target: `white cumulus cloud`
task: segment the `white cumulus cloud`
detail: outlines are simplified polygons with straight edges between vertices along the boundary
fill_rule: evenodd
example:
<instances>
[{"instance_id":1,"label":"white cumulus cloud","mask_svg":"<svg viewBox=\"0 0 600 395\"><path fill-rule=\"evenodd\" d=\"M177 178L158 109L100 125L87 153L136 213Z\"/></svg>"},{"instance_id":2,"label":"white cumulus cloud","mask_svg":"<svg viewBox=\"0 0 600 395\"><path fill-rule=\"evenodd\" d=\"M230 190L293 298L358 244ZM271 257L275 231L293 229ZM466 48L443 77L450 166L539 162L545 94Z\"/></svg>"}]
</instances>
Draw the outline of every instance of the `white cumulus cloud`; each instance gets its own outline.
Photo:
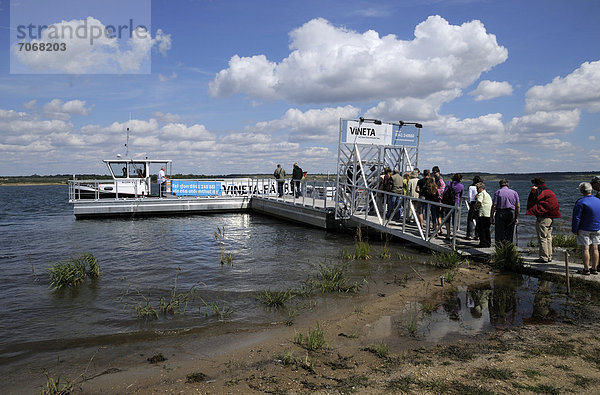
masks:
<instances>
[{"instance_id":1,"label":"white cumulus cloud","mask_svg":"<svg viewBox=\"0 0 600 395\"><path fill-rule=\"evenodd\" d=\"M164 113L159 111L157 111L152 114L152 117L156 119L160 122L167 123L176 123L180 121L181 120L181 116L177 114L168 113Z\"/></svg>"},{"instance_id":2,"label":"white cumulus cloud","mask_svg":"<svg viewBox=\"0 0 600 395\"><path fill-rule=\"evenodd\" d=\"M67 120L73 115L79 115L86 116L90 114L94 106L86 107L86 101L78 100L72 100L65 102L59 99L54 99L43 105L42 109L44 115L48 118Z\"/></svg>"},{"instance_id":3,"label":"white cumulus cloud","mask_svg":"<svg viewBox=\"0 0 600 395\"><path fill-rule=\"evenodd\" d=\"M339 118L355 118L358 116L360 109L350 105L342 107L317 109L308 110L304 112L298 109L288 109L281 119L264 122L259 122L255 125L247 128L249 130L262 132L289 131L289 140L293 142L314 141L332 142L337 140L339 131Z\"/></svg>"},{"instance_id":4,"label":"white cumulus cloud","mask_svg":"<svg viewBox=\"0 0 600 395\"><path fill-rule=\"evenodd\" d=\"M577 69L565 77L555 77L551 83L545 85L535 86L529 89L526 95L526 108L528 112L557 110L586 109L593 112L600 112L600 61L585 62Z\"/></svg>"},{"instance_id":5,"label":"white cumulus cloud","mask_svg":"<svg viewBox=\"0 0 600 395\"><path fill-rule=\"evenodd\" d=\"M211 95L221 97L242 93L258 99L284 99L294 102L323 102L367 100L406 97L423 98L437 92L465 88L478 79L482 73L505 61L508 55L507 50L498 44L494 35L487 32L483 24L476 20L458 26L450 24L440 16L431 16L415 28L413 40L407 41L393 35L380 36L376 31L368 30L362 34L342 27L336 27L323 18L313 19L290 33L290 54L279 63L268 60L264 54L248 57L232 56L229 67L220 71L209 85Z\"/></svg>"},{"instance_id":6,"label":"white cumulus cloud","mask_svg":"<svg viewBox=\"0 0 600 395\"><path fill-rule=\"evenodd\" d=\"M510 96L513 92L513 88L509 82L503 81L504 82L484 80L479 83L476 89L468 94L475 96L475 101L482 101L504 96Z\"/></svg>"}]
</instances>

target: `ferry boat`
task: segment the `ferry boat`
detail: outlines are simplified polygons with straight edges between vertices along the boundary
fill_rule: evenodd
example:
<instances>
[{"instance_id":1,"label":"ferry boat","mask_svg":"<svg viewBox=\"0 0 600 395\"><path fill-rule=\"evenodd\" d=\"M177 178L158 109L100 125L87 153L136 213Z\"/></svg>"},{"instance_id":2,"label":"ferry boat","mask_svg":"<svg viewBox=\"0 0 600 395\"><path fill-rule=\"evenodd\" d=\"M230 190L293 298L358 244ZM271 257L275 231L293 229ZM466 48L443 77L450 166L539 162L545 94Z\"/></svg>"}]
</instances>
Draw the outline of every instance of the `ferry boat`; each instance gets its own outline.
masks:
<instances>
[{"instance_id":1,"label":"ferry boat","mask_svg":"<svg viewBox=\"0 0 600 395\"><path fill-rule=\"evenodd\" d=\"M168 160L138 159L122 159L108 159L103 161L107 166L113 181L95 181L87 183L83 182L74 184L74 194L77 199L122 198L132 198L148 196L159 196L160 191L157 183L152 184L152 173L158 174L158 170L164 165L167 170L166 174L169 174L172 161Z\"/></svg>"}]
</instances>

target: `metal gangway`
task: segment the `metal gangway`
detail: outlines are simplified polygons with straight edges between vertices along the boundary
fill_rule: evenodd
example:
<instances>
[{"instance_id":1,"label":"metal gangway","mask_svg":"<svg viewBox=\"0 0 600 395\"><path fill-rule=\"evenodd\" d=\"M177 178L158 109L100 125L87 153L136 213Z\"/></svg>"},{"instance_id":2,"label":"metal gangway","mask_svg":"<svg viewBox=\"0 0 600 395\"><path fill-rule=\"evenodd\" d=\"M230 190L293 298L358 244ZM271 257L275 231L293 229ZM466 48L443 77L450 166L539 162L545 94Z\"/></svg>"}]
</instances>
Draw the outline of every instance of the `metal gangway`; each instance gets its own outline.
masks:
<instances>
[{"instance_id":1,"label":"metal gangway","mask_svg":"<svg viewBox=\"0 0 600 395\"><path fill-rule=\"evenodd\" d=\"M383 190L381 176L385 168L396 169L401 175L416 169L418 162L418 149L422 125L415 122L386 122L361 117L357 120L340 119L340 128L338 150L336 197L336 218L355 222L438 251L455 250L461 215L461 205L453 206L389 192ZM450 225L450 245L440 239L442 228L449 221L453 221ZM396 202L392 208L390 218L386 216L388 202ZM431 208L437 210L440 221L433 222ZM424 213L422 224L418 218L419 205ZM401 221L390 220L400 214Z\"/></svg>"}]
</instances>

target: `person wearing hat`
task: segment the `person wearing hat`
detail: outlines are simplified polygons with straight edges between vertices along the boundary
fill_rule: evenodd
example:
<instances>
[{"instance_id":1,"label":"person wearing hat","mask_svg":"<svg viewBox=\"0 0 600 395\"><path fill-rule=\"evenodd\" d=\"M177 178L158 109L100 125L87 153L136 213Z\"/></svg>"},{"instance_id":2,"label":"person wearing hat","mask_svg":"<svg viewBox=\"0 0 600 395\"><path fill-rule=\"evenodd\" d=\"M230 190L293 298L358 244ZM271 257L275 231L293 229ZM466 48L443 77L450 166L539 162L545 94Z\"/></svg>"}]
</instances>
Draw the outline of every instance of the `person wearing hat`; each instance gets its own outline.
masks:
<instances>
[{"instance_id":1,"label":"person wearing hat","mask_svg":"<svg viewBox=\"0 0 600 395\"><path fill-rule=\"evenodd\" d=\"M561 218L558 201L556 196L551 190L546 187L545 180L541 177L537 177L531 180L532 188L528 197L526 215L536 216L536 228L539 250L539 258L533 261L539 263L546 263L552 261L552 229L554 218Z\"/></svg>"},{"instance_id":2,"label":"person wearing hat","mask_svg":"<svg viewBox=\"0 0 600 395\"><path fill-rule=\"evenodd\" d=\"M600 243L600 200L591 195L593 190L591 183L583 182L579 184L579 190L583 196L574 205L572 217L572 232L577 235L577 244L582 246L584 268L577 273L586 275L593 274L598 274L597 270L599 257L598 254L598 246ZM590 266L590 257L591 259L591 269Z\"/></svg>"},{"instance_id":3,"label":"person wearing hat","mask_svg":"<svg viewBox=\"0 0 600 395\"><path fill-rule=\"evenodd\" d=\"M491 218L491 223L495 225L495 243L500 244L508 242L513 242L515 228L518 223L518 219L520 210L520 203L518 193L514 190L509 188L509 184L508 180L504 178L499 181L500 188L494 193L492 201Z\"/></svg>"},{"instance_id":4,"label":"person wearing hat","mask_svg":"<svg viewBox=\"0 0 600 395\"><path fill-rule=\"evenodd\" d=\"M597 193L595 195L595 197L600 198L600 176L594 176L591 181L590 183L591 183L593 190L597 191Z\"/></svg>"}]
</instances>

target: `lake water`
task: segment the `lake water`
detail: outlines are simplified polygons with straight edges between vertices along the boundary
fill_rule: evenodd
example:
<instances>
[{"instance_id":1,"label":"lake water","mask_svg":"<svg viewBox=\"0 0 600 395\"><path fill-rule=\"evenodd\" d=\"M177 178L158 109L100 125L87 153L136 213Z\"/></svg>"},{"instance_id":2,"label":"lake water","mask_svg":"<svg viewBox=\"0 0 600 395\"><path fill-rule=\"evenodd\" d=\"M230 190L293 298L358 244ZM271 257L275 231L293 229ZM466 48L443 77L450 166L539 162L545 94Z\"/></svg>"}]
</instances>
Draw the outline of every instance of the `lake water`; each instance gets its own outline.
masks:
<instances>
[{"instance_id":1,"label":"lake water","mask_svg":"<svg viewBox=\"0 0 600 395\"><path fill-rule=\"evenodd\" d=\"M309 275L316 275L319 263L340 261L343 249L354 249L354 238L351 234L329 232L286 223L265 216L243 213L133 219L75 220L67 198L67 186L0 187L0 305L0 364L20 355L43 349L59 348L66 342L106 342L112 336L153 333L207 327L218 321L216 316L206 316L207 309L199 310L200 302L195 301L185 314L152 320L140 320L122 297L127 290L138 291L156 304L160 296L168 296L177 279L177 290L184 291L196 287L204 300L232 311L227 322L251 326L286 319L288 313L268 311L255 297L265 289L277 290L299 288ZM80 252L91 252L98 260L103 274L97 282L88 282L75 291L55 292L50 289L47 268ZM357 280L376 274L383 277L410 273L411 269L395 261L394 263L381 262L377 265L354 264L350 265L350 276ZM577 182L547 183L558 196L564 218L556 225L567 233L573 204L578 197ZM526 245L534 232L534 218L524 216L530 182L516 182L512 185L520 194L523 209L519 228L521 245ZM217 228L225 228L225 251L233 255L233 265L220 265L220 248L213 235ZM415 264L427 261L428 255L410 250L398 243L391 246L393 257L399 253L415 255ZM493 193L495 185L488 184L488 192Z\"/></svg>"}]
</instances>

